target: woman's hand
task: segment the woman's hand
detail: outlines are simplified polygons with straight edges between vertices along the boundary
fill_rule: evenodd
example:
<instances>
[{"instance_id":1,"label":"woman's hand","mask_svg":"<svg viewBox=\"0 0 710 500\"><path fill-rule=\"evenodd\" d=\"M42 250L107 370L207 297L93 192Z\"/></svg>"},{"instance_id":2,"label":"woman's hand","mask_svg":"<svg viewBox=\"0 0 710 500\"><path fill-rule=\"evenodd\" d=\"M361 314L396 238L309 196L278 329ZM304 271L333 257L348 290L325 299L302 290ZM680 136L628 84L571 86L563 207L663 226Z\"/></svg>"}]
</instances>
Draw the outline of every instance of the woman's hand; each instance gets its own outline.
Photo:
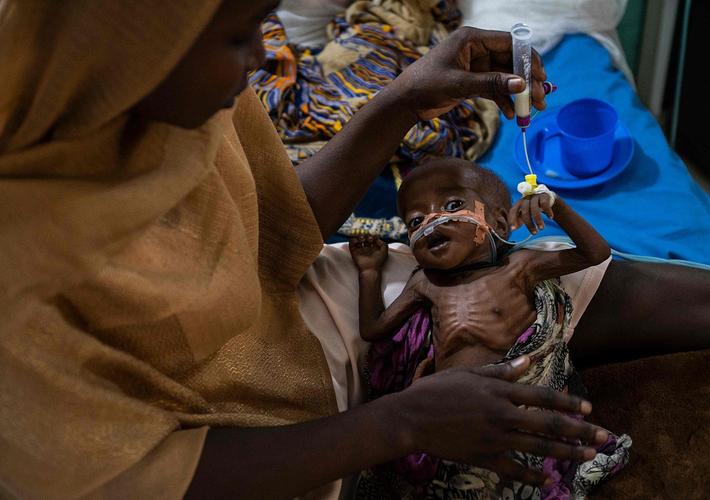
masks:
<instances>
[{"instance_id":1,"label":"woman's hand","mask_svg":"<svg viewBox=\"0 0 710 500\"><path fill-rule=\"evenodd\" d=\"M512 38L508 32L484 30L468 27L461 27L419 60L408 67L386 90L390 92L397 92L404 109L413 110L418 119L425 120L436 117L450 110L465 98L482 97L494 100L507 118L514 118L514 108L510 95L524 91L525 81L512 73ZM537 109L545 109L543 83L546 77L540 57L533 49L532 60L532 102Z\"/></svg>"},{"instance_id":2,"label":"woman's hand","mask_svg":"<svg viewBox=\"0 0 710 500\"><path fill-rule=\"evenodd\" d=\"M435 456L486 468L526 484L541 484L547 478L542 472L525 468L509 458L508 451L515 450L567 460L582 461L592 459L596 454L594 448L573 443L603 443L608 436L607 432L591 424L564 416L559 413L521 408L521 405L570 413L589 414L592 404L579 398L550 389L513 383L529 366L529 357L521 357L509 363L468 369L456 368L421 378L406 390L389 397L398 399L394 406L404 440L409 442L404 448L430 453Z\"/></svg>"},{"instance_id":3,"label":"woman's hand","mask_svg":"<svg viewBox=\"0 0 710 500\"><path fill-rule=\"evenodd\" d=\"M556 413L521 409L520 405L587 414L592 409L590 404L578 398L546 389L513 383L529 366L529 359L524 357L505 364L468 369L454 368L421 379L405 390L332 416L296 424L257 428L213 427L209 429L200 460L186 498L293 498L333 480L413 452L424 451L436 456L488 468L498 473L527 484L539 484L545 480L545 474L519 466L506 455L509 450L521 450L544 456L581 460L594 456L594 449L569 444L578 441L602 443L609 433L590 424L568 418Z\"/></svg>"}]
</instances>

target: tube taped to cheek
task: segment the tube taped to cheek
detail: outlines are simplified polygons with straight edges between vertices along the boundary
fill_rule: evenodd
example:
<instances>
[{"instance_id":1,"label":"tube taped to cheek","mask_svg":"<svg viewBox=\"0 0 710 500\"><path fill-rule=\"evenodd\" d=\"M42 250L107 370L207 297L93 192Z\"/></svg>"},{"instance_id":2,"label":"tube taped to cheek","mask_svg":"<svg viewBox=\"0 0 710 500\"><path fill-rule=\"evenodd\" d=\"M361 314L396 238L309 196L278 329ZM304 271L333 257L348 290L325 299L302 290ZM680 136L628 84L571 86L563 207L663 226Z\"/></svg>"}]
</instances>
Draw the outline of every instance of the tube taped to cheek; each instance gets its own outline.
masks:
<instances>
[{"instance_id":1,"label":"tube taped to cheek","mask_svg":"<svg viewBox=\"0 0 710 500\"><path fill-rule=\"evenodd\" d=\"M414 246L417 241L432 234L435 228L440 225L449 222L465 222L477 225L474 240L477 244L483 243L490 228L485 220L485 207L480 201L474 201L474 211L468 210L461 210L454 212L435 212L427 215L419 228L413 232L410 238L410 246Z\"/></svg>"}]
</instances>

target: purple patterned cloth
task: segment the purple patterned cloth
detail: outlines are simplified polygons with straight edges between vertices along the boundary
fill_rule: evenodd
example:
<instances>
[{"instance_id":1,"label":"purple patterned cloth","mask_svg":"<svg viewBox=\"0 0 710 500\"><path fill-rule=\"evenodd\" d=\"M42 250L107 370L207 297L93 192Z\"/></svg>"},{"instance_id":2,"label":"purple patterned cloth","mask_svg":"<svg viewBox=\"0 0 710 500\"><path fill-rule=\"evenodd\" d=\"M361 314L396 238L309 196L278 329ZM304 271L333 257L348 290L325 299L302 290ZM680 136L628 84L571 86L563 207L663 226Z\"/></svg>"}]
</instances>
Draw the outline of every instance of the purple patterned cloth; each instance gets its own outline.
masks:
<instances>
[{"instance_id":1,"label":"purple patterned cloth","mask_svg":"<svg viewBox=\"0 0 710 500\"><path fill-rule=\"evenodd\" d=\"M374 476L362 475L357 489L369 494L357 498L372 498L381 479L386 485L385 490L396 485L396 481L388 483L393 473L407 481L410 489L400 489L393 498L428 498L480 500L494 494L517 500L531 497L533 487L519 483L502 483L496 474L494 480L488 471L419 453L406 456L373 469ZM532 365L517 382L547 387L559 391L567 391L570 378L574 373L564 335L572 313L571 301L560 285L559 280L548 280L537 284L535 291L535 306L538 314L535 323L520 334L515 343L501 361L507 361L524 354L531 356ZM428 308L421 308L401 327L394 337L373 343L370 348L366 370L369 374L370 399L400 391L412 384L417 370L423 360L435 357L431 331L432 320ZM544 471L553 481L536 492L542 500L563 500L586 497L594 486L618 472L628 462L631 439L626 435L616 436L610 433L608 441L597 448L597 456L585 462L564 461L513 451L514 459L524 466ZM580 420L582 415L569 415ZM383 494L375 493L375 497L380 498Z\"/></svg>"},{"instance_id":2,"label":"purple patterned cloth","mask_svg":"<svg viewBox=\"0 0 710 500\"><path fill-rule=\"evenodd\" d=\"M411 385L417 367L422 360L433 356L433 345L430 341L429 336L431 321L429 310L425 308L421 308L403 325L394 337L373 342L368 353L368 362L370 399L375 399L386 394L400 391Z\"/></svg>"},{"instance_id":3,"label":"purple patterned cloth","mask_svg":"<svg viewBox=\"0 0 710 500\"><path fill-rule=\"evenodd\" d=\"M424 359L434 357L433 344L430 340L431 317L428 308L421 308L403 325L394 337L373 342L368 353L369 387L371 400L387 394L400 391L411 385L418 365ZM434 477L439 460L424 453L407 455L383 466L392 470L416 485L430 480Z\"/></svg>"}]
</instances>

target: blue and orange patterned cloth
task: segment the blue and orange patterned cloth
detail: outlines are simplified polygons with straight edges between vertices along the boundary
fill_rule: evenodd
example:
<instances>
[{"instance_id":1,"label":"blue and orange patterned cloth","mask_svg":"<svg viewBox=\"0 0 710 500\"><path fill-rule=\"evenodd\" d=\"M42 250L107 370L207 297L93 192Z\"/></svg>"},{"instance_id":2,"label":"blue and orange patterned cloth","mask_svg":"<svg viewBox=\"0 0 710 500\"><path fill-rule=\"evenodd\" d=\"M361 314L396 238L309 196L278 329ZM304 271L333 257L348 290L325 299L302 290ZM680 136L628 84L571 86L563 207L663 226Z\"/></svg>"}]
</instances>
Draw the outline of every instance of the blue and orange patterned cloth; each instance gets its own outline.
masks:
<instances>
[{"instance_id":1,"label":"blue and orange patterned cloth","mask_svg":"<svg viewBox=\"0 0 710 500\"><path fill-rule=\"evenodd\" d=\"M293 163L297 164L314 154L343 127L353 114L418 58L455 28L460 17L453 1L443 0L417 14L430 21L431 27L424 35L428 42L421 46L422 30L418 30L419 41L407 36L407 19L399 18L396 11L388 12L386 23L381 10L398 3L385 1L374 11L368 9L369 2L358 2L341 16L335 18L328 28L331 41L320 50L290 44L283 25L275 14L271 14L262 25L263 38L266 51L266 63L250 76L250 83L263 103L276 127ZM420 161L430 156L452 156L474 160L487 150L498 128L499 118L497 107L490 101L480 99L465 101L439 118L420 122L408 132L388 165L383 165L385 182L394 184L395 188L386 195L393 198L403 175ZM376 234L390 240L406 240L406 230L397 217L378 217L372 213L354 215L341 230L341 234L348 235L363 233Z\"/></svg>"}]
</instances>

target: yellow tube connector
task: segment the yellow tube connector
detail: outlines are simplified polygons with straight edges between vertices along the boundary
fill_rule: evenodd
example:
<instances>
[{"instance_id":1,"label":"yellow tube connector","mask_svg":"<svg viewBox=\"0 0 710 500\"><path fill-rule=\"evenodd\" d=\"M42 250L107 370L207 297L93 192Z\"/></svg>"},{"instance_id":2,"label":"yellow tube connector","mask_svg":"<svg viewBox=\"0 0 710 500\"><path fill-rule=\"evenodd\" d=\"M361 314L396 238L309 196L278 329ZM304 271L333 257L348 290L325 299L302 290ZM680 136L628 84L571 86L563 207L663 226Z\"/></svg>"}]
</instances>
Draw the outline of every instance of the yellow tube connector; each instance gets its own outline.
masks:
<instances>
[{"instance_id":1,"label":"yellow tube connector","mask_svg":"<svg viewBox=\"0 0 710 500\"><path fill-rule=\"evenodd\" d=\"M534 174L529 174L525 175L525 181L534 189L538 186L537 181L537 176Z\"/></svg>"}]
</instances>

